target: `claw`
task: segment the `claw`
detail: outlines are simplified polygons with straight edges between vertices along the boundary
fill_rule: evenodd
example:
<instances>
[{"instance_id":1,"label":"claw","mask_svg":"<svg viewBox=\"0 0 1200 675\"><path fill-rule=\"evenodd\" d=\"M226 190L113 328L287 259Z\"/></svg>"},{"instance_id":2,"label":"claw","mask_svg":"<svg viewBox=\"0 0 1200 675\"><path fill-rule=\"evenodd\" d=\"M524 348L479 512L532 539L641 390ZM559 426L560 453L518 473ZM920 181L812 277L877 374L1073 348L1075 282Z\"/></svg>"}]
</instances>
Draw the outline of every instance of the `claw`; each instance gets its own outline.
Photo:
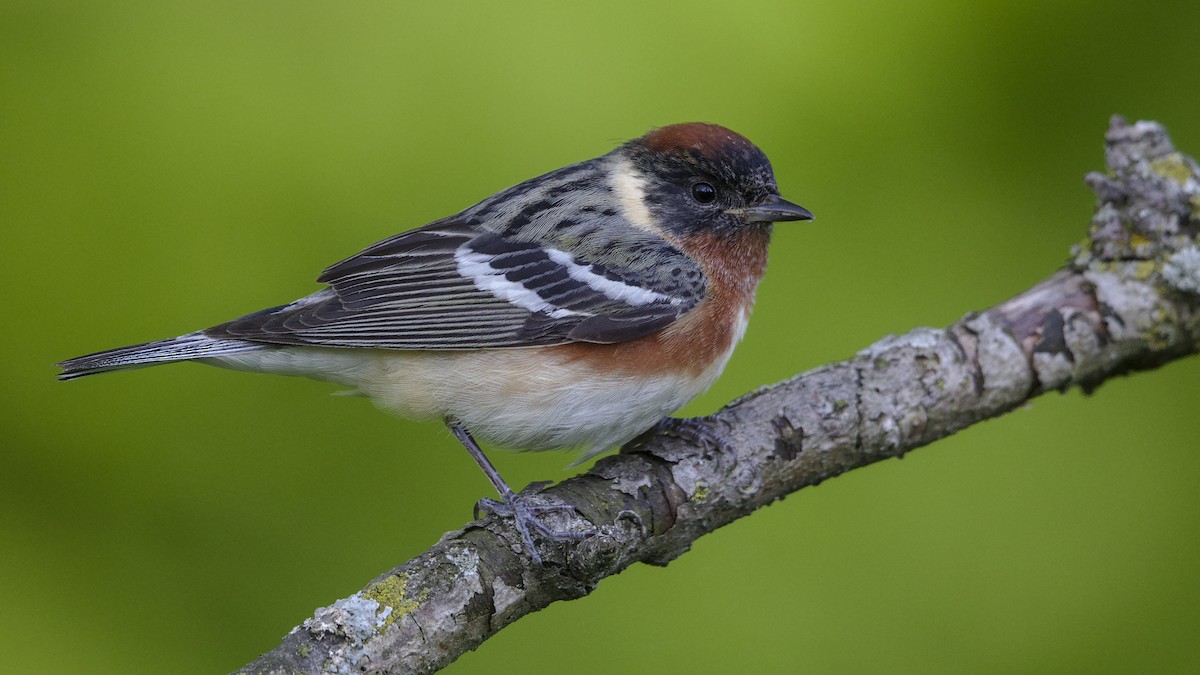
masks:
<instances>
[{"instance_id":1,"label":"claw","mask_svg":"<svg viewBox=\"0 0 1200 675\"><path fill-rule=\"evenodd\" d=\"M732 443L712 427L711 419L707 417L683 418L664 417L648 430L626 445L628 449L635 450L643 446L653 437L659 435L672 436L700 446L708 452L716 451L724 453L730 453L734 451Z\"/></svg>"},{"instance_id":2,"label":"claw","mask_svg":"<svg viewBox=\"0 0 1200 675\"><path fill-rule=\"evenodd\" d=\"M531 504L528 497L516 494L503 501L487 498L480 499L476 506L476 518L480 510L502 518L511 518L520 535L525 549L535 564L541 564L542 559L533 541L533 533L552 541L579 541L593 535L595 531L584 531L580 532L555 530L539 520L538 515L555 512L575 512L574 506L564 505Z\"/></svg>"}]
</instances>

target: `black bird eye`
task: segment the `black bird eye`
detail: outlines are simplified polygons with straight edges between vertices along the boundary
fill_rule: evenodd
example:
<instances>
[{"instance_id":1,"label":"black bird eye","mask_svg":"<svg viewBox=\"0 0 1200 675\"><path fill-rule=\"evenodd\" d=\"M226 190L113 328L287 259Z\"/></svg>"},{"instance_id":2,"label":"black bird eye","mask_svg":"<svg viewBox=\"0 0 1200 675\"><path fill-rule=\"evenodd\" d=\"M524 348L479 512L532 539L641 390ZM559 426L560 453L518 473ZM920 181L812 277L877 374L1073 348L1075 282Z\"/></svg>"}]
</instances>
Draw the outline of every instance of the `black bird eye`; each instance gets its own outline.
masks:
<instances>
[{"instance_id":1,"label":"black bird eye","mask_svg":"<svg viewBox=\"0 0 1200 675\"><path fill-rule=\"evenodd\" d=\"M715 200L717 195L715 187L711 184L706 182L699 182L692 185L691 192L692 197L699 203L703 204L707 204L711 203Z\"/></svg>"}]
</instances>

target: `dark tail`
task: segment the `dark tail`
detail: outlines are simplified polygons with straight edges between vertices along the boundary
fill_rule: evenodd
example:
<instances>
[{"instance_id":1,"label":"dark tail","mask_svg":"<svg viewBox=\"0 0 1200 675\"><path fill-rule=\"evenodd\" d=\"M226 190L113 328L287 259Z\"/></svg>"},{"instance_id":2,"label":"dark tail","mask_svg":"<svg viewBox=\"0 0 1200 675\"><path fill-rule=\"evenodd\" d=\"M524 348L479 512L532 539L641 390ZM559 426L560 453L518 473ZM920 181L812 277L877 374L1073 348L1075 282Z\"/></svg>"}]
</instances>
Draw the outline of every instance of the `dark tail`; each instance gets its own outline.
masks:
<instances>
[{"instance_id":1,"label":"dark tail","mask_svg":"<svg viewBox=\"0 0 1200 675\"><path fill-rule=\"evenodd\" d=\"M271 348L266 345L234 339L211 338L199 331L179 337L123 347L95 353L66 360L57 364L62 370L57 379L65 381L89 375L111 371L131 369L164 363L227 355Z\"/></svg>"}]
</instances>

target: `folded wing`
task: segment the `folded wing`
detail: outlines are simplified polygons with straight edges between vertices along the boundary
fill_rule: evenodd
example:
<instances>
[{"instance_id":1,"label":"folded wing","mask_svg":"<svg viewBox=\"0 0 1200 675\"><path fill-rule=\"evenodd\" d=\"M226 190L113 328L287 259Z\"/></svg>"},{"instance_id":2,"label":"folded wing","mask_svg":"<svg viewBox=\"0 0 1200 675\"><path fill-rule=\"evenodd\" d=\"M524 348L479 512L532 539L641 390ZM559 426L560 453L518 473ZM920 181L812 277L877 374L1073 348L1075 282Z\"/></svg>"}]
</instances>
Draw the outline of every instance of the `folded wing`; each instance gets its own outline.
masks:
<instances>
[{"instance_id":1,"label":"folded wing","mask_svg":"<svg viewBox=\"0 0 1200 675\"><path fill-rule=\"evenodd\" d=\"M706 282L699 266L665 240L632 227L599 228L555 239L542 236L535 241L461 222L446 221L397 235L327 269L319 279L330 287L291 304L259 312L203 331L208 336L268 343L395 349L471 349L550 345L578 341L604 343L627 341L660 330L692 309L702 299Z\"/></svg>"}]
</instances>

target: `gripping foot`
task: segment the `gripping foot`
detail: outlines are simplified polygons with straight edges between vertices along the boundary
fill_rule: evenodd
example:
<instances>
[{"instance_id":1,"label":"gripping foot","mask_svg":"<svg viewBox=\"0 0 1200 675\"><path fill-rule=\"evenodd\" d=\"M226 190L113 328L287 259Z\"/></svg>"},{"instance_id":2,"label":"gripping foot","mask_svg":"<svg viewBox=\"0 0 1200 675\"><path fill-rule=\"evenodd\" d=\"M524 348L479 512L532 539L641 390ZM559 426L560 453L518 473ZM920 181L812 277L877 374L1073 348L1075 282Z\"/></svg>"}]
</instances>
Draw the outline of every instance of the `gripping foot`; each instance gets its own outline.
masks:
<instances>
[{"instance_id":1,"label":"gripping foot","mask_svg":"<svg viewBox=\"0 0 1200 675\"><path fill-rule=\"evenodd\" d=\"M533 563L541 564L542 559L534 543L533 536L535 532L541 537L548 540L558 542L583 540L595 533L591 531L582 532L557 530L545 524L539 517L543 514L558 512L575 512L574 506L564 505L533 504L528 497L517 494L511 494L504 501L487 498L480 499L476 506L476 517L481 511L503 518L511 518Z\"/></svg>"},{"instance_id":2,"label":"gripping foot","mask_svg":"<svg viewBox=\"0 0 1200 675\"><path fill-rule=\"evenodd\" d=\"M542 564L542 558L534 543L533 536L534 532L545 539L557 542L582 540L592 535L593 531L562 531L551 528L539 519L541 515L556 512L575 512L575 507L566 504L552 505L532 503L530 496L549 483L535 483L526 490L532 490L531 494L517 493L510 488L487 458L468 431L456 420L449 419L445 422L451 431L465 447L501 496L500 500L485 498L480 500L475 507L476 519L481 511L503 518L511 518L520 536L526 552L535 564Z\"/></svg>"},{"instance_id":3,"label":"gripping foot","mask_svg":"<svg viewBox=\"0 0 1200 675\"><path fill-rule=\"evenodd\" d=\"M707 452L731 453L734 449L733 444L712 426L711 418L705 417L683 418L663 417L652 427L624 446L623 451L637 450L644 446L653 438L660 435L675 437L701 447Z\"/></svg>"}]
</instances>

